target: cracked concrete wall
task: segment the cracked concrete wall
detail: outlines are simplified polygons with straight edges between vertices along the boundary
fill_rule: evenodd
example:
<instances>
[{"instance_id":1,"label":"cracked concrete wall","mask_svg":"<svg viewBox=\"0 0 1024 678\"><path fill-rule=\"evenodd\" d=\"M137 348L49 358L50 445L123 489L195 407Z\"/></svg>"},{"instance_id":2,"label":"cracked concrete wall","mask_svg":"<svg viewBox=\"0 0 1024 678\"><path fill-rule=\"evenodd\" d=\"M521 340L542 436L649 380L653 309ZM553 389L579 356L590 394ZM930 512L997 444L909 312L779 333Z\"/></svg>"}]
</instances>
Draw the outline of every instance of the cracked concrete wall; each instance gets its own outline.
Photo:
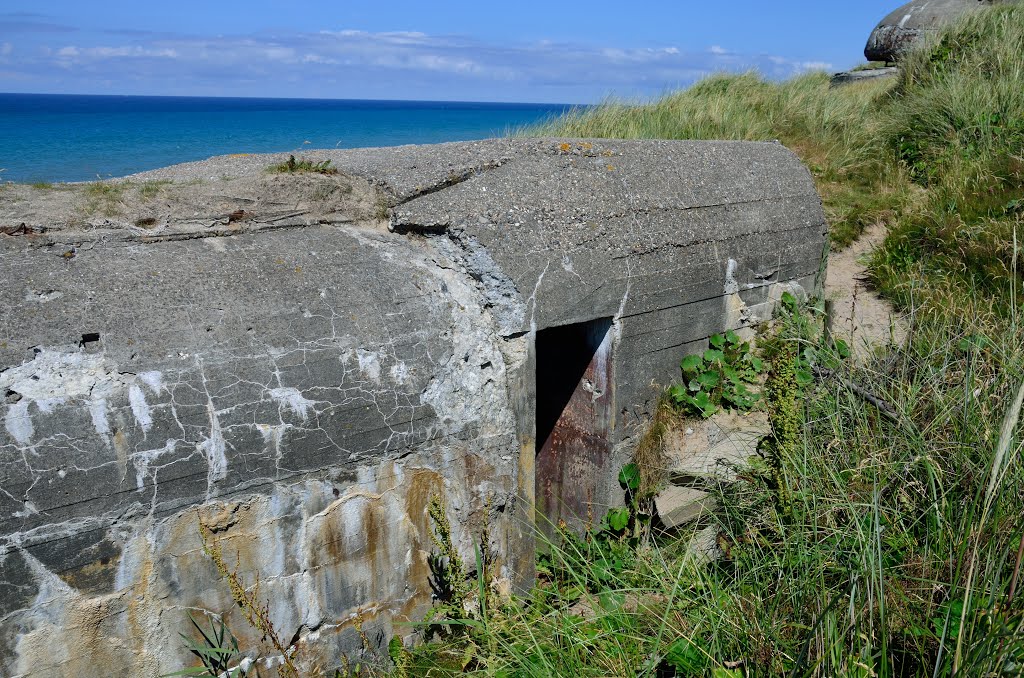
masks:
<instances>
[{"instance_id":1,"label":"cracked concrete wall","mask_svg":"<svg viewBox=\"0 0 1024 678\"><path fill-rule=\"evenodd\" d=\"M267 176L271 156L223 157L149 172L120 185L117 203L94 205L86 188L0 190L0 241L0 665L3 675L154 675L179 669L189 658L177 639L190 611L223 614L243 642L255 642L201 548L196 520L204 515L243 575L259 574L272 618L285 637L297 639L307 660L329 667L362 644L356 625L376 643L385 643L400 622L418 619L430 605L430 526L424 509L432 492L444 494L466 562L486 521L504 585L526 586L533 574L534 336L538 329L599 318L613 318L614 442L624 459L662 384L676 376L682 355L701 349L711 332L748 327L768 316L783 290L816 288L826 225L810 176L792 154L777 144L525 139L309 153L342 169L338 175ZM621 500L613 475L603 482L595 513Z\"/></svg>"}]
</instances>

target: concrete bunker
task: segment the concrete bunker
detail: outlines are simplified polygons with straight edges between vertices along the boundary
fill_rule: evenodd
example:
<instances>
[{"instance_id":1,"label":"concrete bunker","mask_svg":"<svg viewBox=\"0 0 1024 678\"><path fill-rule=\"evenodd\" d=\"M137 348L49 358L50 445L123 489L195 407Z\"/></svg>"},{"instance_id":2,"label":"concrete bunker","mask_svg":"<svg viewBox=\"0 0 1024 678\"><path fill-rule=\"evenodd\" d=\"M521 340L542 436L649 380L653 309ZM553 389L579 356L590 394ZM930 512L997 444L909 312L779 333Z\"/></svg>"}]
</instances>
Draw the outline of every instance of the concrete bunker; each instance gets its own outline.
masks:
<instances>
[{"instance_id":1,"label":"concrete bunker","mask_svg":"<svg viewBox=\"0 0 1024 678\"><path fill-rule=\"evenodd\" d=\"M310 152L310 159L333 161L338 175L270 175L264 169L280 156L223 157L159 170L118 182L119 202L96 208L78 186L47 190L8 185L0 197L0 673L9 676L158 675L180 670L190 659L177 634L187 630L187 611L223 615L243 645L258 646L203 548L196 521L202 519L249 582L258 572L274 625L285 638L297 638L304 660L329 668L362 645L360 633L384 643L429 609L430 496L445 496L456 545L469 564L485 521L499 587L522 589L532 582L537 511L580 528L623 498L617 479L664 386L677 377L680 358L703 349L712 333L747 328L768 317L783 293L816 290L825 246L826 222L811 177L792 153L775 143L532 139L507 139L428 146ZM595 445L572 448L574 437Z\"/></svg>"}]
</instances>

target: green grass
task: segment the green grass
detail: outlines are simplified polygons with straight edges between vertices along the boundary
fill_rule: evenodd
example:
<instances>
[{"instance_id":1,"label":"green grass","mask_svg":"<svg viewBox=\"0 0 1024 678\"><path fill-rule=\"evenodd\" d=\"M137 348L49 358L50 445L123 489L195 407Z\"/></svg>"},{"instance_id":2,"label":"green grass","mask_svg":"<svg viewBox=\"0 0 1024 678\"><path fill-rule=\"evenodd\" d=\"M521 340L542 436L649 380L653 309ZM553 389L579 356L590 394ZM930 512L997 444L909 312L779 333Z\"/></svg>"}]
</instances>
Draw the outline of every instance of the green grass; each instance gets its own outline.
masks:
<instances>
[{"instance_id":1,"label":"green grass","mask_svg":"<svg viewBox=\"0 0 1024 678\"><path fill-rule=\"evenodd\" d=\"M144 200L152 200L161 195L167 187L174 183L168 180L151 180L141 183L138 189L140 197Z\"/></svg>"},{"instance_id":2,"label":"green grass","mask_svg":"<svg viewBox=\"0 0 1024 678\"><path fill-rule=\"evenodd\" d=\"M781 140L809 165L823 197L836 246L845 245L871 223L884 222L890 233L870 263L871 280L911 318L908 343L858 367L841 359L823 339L821 313L813 307L785 312L759 346L776 380L765 395L777 436L770 458L746 471L743 482L720 489L716 525L723 558L709 564L687 555L684 538L634 538L601 532L553 546L541 562L541 577L530 596L476 607L452 620L444 641L420 645L406 659L408 675L590 676L663 675L771 676L998 676L1024 673L1024 602L1021 579L1024 526L1024 471L1020 431L1024 354L1020 307L1024 185L1024 7L1010 6L980 12L909 58L899 79L829 88L825 74L811 74L782 83L768 83L753 75L717 76L643 107L612 102L556 120L530 133L586 137ZM798 359L830 368L813 386L785 385ZM866 390L888 404L896 416L887 416L860 395Z\"/></svg>"},{"instance_id":3,"label":"green grass","mask_svg":"<svg viewBox=\"0 0 1024 678\"><path fill-rule=\"evenodd\" d=\"M295 155L290 155L288 159L282 162L269 167L268 171L272 173L314 173L328 175L338 174L338 170L332 166L331 160L326 160L318 162L307 158L296 159Z\"/></svg>"},{"instance_id":4,"label":"green grass","mask_svg":"<svg viewBox=\"0 0 1024 678\"><path fill-rule=\"evenodd\" d=\"M86 201L85 210L90 213L101 213L109 217L117 215L121 210L121 203L125 192L130 186L130 182L96 182L85 185L84 194Z\"/></svg>"}]
</instances>

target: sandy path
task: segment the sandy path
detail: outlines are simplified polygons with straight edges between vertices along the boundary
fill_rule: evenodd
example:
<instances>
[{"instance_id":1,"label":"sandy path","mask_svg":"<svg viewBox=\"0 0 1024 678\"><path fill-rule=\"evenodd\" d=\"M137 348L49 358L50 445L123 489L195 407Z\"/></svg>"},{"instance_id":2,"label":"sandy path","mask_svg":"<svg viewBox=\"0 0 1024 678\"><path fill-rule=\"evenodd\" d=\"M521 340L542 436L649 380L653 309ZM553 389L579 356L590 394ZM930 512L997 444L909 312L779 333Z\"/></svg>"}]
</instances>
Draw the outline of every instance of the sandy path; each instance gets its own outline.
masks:
<instances>
[{"instance_id":1,"label":"sandy path","mask_svg":"<svg viewBox=\"0 0 1024 678\"><path fill-rule=\"evenodd\" d=\"M883 225L877 224L867 229L858 240L845 250L830 254L825 286L825 298L833 303L832 330L835 337L845 339L852 349L856 360L861 363L872 354L872 347L890 344L902 344L906 337L907 329L906 320L894 311L891 305L871 290L864 281L866 268L859 260L883 242L887 231Z\"/></svg>"}]
</instances>

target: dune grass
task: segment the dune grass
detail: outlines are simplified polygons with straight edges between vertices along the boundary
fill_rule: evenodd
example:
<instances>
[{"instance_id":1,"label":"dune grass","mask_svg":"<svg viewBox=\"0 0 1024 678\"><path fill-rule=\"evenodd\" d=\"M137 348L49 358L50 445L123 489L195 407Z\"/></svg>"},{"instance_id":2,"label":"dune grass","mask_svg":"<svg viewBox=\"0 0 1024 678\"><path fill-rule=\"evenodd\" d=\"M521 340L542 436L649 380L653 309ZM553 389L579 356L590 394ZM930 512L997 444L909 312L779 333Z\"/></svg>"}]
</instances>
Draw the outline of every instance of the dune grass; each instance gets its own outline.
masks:
<instances>
[{"instance_id":1,"label":"dune grass","mask_svg":"<svg viewBox=\"0 0 1024 678\"><path fill-rule=\"evenodd\" d=\"M822 194L836 247L852 241L866 225L883 221L890 233L869 264L872 282L907 313L912 325L906 346L886 349L865 365L849 365L824 338L819 309L786 310L760 347L774 369L798 359L830 366L811 387L800 387L795 409L802 435L781 457L781 476L756 463L736 485L721 488L715 527L722 558L708 563L687 551L687 538L622 535L599 529L582 540L568 537L542 557L539 584L528 598L491 601L483 580L475 608L448 616L443 640L401 652L401 675L596 676L670 675L761 676L1006 676L1024 673L1024 584L1024 475L1020 421L1024 390L1024 348L1019 297L1024 184L1024 6L981 11L909 57L898 79L830 87L825 74L805 75L783 83L768 83L753 75L716 76L643 107L614 103L572 113L531 133L583 137L780 140L806 161ZM896 416L885 416L857 392L867 390L890 405Z\"/></svg>"}]
</instances>

